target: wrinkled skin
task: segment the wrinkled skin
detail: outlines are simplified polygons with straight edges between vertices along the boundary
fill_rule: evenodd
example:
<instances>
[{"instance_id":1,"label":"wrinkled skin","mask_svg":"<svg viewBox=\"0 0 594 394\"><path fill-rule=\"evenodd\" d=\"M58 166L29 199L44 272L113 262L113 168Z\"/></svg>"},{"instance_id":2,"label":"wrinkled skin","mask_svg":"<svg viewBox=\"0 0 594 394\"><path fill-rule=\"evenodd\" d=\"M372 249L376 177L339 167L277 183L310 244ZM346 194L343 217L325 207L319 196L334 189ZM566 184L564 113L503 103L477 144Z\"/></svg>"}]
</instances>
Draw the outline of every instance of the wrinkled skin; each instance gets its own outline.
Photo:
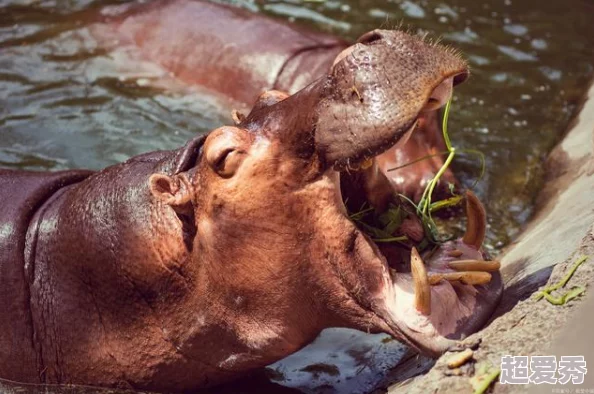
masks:
<instances>
[{"instance_id":1,"label":"wrinkled skin","mask_svg":"<svg viewBox=\"0 0 594 394\"><path fill-rule=\"evenodd\" d=\"M436 355L481 326L489 316L501 293L501 281L496 268L476 284L465 284L475 272L485 275L480 247L484 233L484 214L477 199L469 195L469 230L463 239L446 245L423 264L413 250L411 260L398 261L384 252L349 219L342 201L355 193L377 202L376 208L393 195L392 185L378 168L375 155L392 154L401 138L413 132L420 114L446 102L452 86L466 78L466 64L456 54L400 32L376 31L362 37L359 43L342 53L328 74L291 97L277 92L265 93L245 119L235 126L225 126L190 141L179 150L148 153L96 173L77 171L54 173L0 172L0 197L9 203L0 207L0 273L3 283L0 306L10 314L0 321L0 377L23 382L90 384L182 393L229 380L287 356L313 340L324 327L349 327L370 332L385 332L427 354ZM471 273L452 268L451 258L474 260ZM464 280L435 279L436 274L463 272ZM369 159L375 164L357 174L347 170ZM362 178L352 188L344 187L353 173Z\"/></svg>"},{"instance_id":2,"label":"wrinkled skin","mask_svg":"<svg viewBox=\"0 0 594 394\"><path fill-rule=\"evenodd\" d=\"M100 40L110 43L117 39L118 45L131 45L139 49L143 57L158 64L185 84L200 86L232 100L229 105L241 109L245 105L251 105L263 91L273 89L293 94L327 72L338 54L348 46L347 42L336 37L306 30L293 24L289 24L241 9L203 1L167 0L131 7L121 16L108 22L95 31ZM440 117L434 112L421 116L416 133L392 155L387 155L378 159L382 169L396 168L420 158L446 151L441 131ZM418 201L427 183L443 165L444 159L442 154L386 174L398 191ZM436 191L436 197L445 198L450 196L448 184L459 185L454 175L449 168L443 175Z\"/></svg>"}]
</instances>

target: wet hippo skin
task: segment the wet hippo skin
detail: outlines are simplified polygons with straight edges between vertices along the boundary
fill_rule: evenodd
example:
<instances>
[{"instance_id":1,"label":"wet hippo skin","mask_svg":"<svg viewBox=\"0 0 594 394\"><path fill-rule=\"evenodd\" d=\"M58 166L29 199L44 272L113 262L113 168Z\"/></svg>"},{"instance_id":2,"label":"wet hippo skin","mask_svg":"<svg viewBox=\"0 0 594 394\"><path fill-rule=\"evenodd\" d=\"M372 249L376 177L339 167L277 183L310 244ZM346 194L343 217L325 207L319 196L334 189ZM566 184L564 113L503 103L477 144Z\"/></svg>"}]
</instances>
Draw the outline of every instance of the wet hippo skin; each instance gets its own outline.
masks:
<instances>
[{"instance_id":1,"label":"wet hippo skin","mask_svg":"<svg viewBox=\"0 0 594 394\"><path fill-rule=\"evenodd\" d=\"M106 23L107 28L97 30L100 41L118 41L120 45L131 45L136 47L143 57L158 64L185 84L201 86L214 93L223 95L234 102L233 106L251 105L263 91L274 89L293 94L326 73L337 55L350 44L344 40L317 32L234 7L202 1L176 0L153 2L132 7L123 15ZM426 184L442 166L444 159L439 153L446 150L441 132L440 117L432 112L433 116L421 117L419 128L413 137L403 142L403 147L393 157L385 157L379 164L385 169L398 167L431 154L436 156L387 174L399 191L418 201ZM437 190L439 197L450 197L448 184L459 185L454 175L448 168L442 177Z\"/></svg>"},{"instance_id":2,"label":"wet hippo skin","mask_svg":"<svg viewBox=\"0 0 594 394\"><path fill-rule=\"evenodd\" d=\"M0 378L29 383L68 383L182 393L230 381L291 354L312 341L326 327L347 327L369 332L384 332L428 355L438 355L483 324L500 298L501 282L497 263L484 261L481 249L487 220L481 204L472 194L467 195L468 227L464 238L446 243L432 255L420 256L413 247L401 261L388 245L377 245L354 225L342 201L362 195L379 210L394 196L394 187L378 164L379 157L399 149L398 142L413 133L420 118L448 101L452 87L467 78L467 64L455 53L402 32L378 30L367 34L337 57L337 62L322 78L291 96L277 91L264 93L247 116L234 126L224 126L192 139L178 150L151 152L97 172L33 173L3 170L0 175L0 272L3 285L0 302L9 313L0 319ZM356 173L351 169L368 160L372 165ZM358 80L356 96L351 89L353 80Z\"/></svg>"},{"instance_id":3,"label":"wet hippo skin","mask_svg":"<svg viewBox=\"0 0 594 394\"><path fill-rule=\"evenodd\" d=\"M158 1L133 7L117 20L109 22L110 30L120 41L120 45L130 43L138 47L144 57L157 63L188 84L199 85L224 95L239 103L251 106L263 91L274 89L294 93L326 73L337 55L350 44L345 41L329 35L313 32L235 7L201 1L184 1Z\"/></svg>"}]
</instances>

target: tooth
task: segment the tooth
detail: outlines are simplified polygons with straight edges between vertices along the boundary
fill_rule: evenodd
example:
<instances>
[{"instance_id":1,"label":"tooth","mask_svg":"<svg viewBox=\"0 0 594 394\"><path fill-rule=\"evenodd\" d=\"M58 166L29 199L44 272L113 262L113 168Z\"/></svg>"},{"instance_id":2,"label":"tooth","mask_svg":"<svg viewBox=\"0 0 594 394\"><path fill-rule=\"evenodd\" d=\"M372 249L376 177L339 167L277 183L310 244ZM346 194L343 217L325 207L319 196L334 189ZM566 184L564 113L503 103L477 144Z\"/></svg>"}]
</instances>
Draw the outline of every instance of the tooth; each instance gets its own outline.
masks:
<instances>
[{"instance_id":1,"label":"tooth","mask_svg":"<svg viewBox=\"0 0 594 394\"><path fill-rule=\"evenodd\" d=\"M455 250L448 251L447 254L448 256L453 257L459 257L463 255L463 251L462 251L458 249L453 249Z\"/></svg>"},{"instance_id":2,"label":"tooth","mask_svg":"<svg viewBox=\"0 0 594 394\"><path fill-rule=\"evenodd\" d=\"M479 285L489 283L491 279L491 274L487 272L475 271L470 272L465 272L436 273L429 274L429 284L434 285L445 279L446 280L451 282L455 281L459 281L465 284L472 285Z\"/></svg>"},{"instance_id":3,"label":"tooth","mask_svg":"<svg viewBox=\"0 0 594 394\"><path fill-rule=\"evenodd\" d=\"M361 164L361 169L363 170L367 169L373 165L373 159L365 159Z\"/></svg>"},{"instance_id":4,"label":"tooth","mask_svg":"<svg viewBox=\"0 0 594 394\"><path fill-rule=\"evenodd\" d=\"M486 231L486 215L484 207L475 194L470 191L466 191L466 203L467 225L466 232L463 238L463 242L468 245L473 247L477 250L479 250L484 240Z\"/></svg>"},{"instance_id":5,"label":"tooth","mask_svg":"<svg viewBox=\"0 0 594 394\"><path fill-rule=\"evenodd\" d=\"M438 284L440 282L444 279L443 274L438 274L433 273L429 274L429 283L431 286L434 285Z\"/></svg>"},{"instance_id":6,"label":"tooth","mask_svg":"<svg viewBox=\"0 0 594 394\"><path fill-rule=\"evenodd\" d=\"M470 260L458 260L454 261L448 262L448 266L453 269L459 271L476 271L495 272L500 269L500 262L496 261Z\"/></svg>"},{"instance_id":7,"label":"tooth","mask_svg":"<svg viewBox=\"0 0 594 394\"><path fill-rule=\"evenodd\" d=\"M489 283L491 280L491 275L489 272L475 271L473 272L465 272L463 277L461 278L461 282L471 285L480 285Z\"/></svg>"},{"instance_id":8,"label":"tooth","mask_svg":"<svg viewBox=\"0 0 594 394\"><path fill-rule=\"evenodd\" d=\"M413 247L411 251L411 272L414 286L415 304L415 308L422 314L426 316L430 315L431 311L431 291L426 270L422 260L415 247Z\"/></svg>"}]
</instances>

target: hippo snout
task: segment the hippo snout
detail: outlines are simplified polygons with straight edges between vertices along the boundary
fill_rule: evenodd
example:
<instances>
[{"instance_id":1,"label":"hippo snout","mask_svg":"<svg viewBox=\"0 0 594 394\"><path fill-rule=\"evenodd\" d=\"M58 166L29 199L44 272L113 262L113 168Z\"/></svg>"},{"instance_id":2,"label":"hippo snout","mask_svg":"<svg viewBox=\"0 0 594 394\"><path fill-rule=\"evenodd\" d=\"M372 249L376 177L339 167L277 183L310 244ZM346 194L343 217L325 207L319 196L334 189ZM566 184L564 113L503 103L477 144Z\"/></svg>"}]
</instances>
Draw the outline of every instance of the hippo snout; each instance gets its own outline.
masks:
<instances>
[{"instance_id":1,"label":"hippo snout","mask_svg":"<svg viewBox=\"0 0 594 394\"><path fill-rule=\"evenodd\" d=\"M316 127L315 138L318 151L322 153L326 161L337 169L371 158L392 147L413 128L424 112L437 110L449 100L454 86L464 81L468 75L468 65L458 54L441 46L425 42L421 38L408 35L402 32L377 30L366 34L355 44L338 55L331 72L324 83Z\"/></svg>"}]
</instances>

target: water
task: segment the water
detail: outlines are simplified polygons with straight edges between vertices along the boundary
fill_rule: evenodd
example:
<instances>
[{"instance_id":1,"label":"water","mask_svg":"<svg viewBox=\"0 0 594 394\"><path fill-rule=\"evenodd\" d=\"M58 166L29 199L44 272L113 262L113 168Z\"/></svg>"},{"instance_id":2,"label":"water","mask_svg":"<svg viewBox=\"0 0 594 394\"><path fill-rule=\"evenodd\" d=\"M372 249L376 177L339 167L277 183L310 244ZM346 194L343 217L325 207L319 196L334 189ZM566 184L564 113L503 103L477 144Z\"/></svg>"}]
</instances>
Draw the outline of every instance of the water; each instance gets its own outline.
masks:
<instances>
[{"instance_id":1,"label":"water","mask_svg":"<svg viewBox=\"0 0 594 394\"><path fill-rule=\"evenodd\" d=\"M512 0L490 1L453 0L447 3L435 0L317 1L278 1L236 2L241 6L353 39L373 28L402 26L414 32L426 32L463 51L472 68L472 78L457 90L450 125L454 146L479 149L487 156L487 171L477 188L490 213L489 247L499 248L508 243L530 216L533 199L541 185L543 159L565 129L593 71L594 25L594 3L586 0L569 0L562 3ZM80 167L98 169L146 151L177 147L196 132L205 131L229 120L210 99L199 94L174 94L151 87L145 82L158 77L160 70L149 64L131 69L122 68L118 53L99 48L87 28L104 5L124 3L120 1L2 0L0 7L0 166L34 170L54 170ZM464 184L471 185L480 172L479 159L469 154L459 156L455 166Z\"/></svg>"},{"instance_id":2,"label":"water","mask_svg":"<svg viewBox=\"0 0 594 394\"><path fill-rule=\"evenodd\" d=\"M472 77L457 89L449 127L454 145L460 149L478 149L486 155L487 171L477 187L478 194L486 203L489 214L488 246L497 250L508 243L530 217L534 199L541 187L544 157L561 136L578 105L593 72L594 46L594 2L587 0L566 0L562 2L543 2L532 0L502 0L492 1L452 0L447 3L436 0L411 1L407 0L279 1L237 2L240 6L353 39L375 27L392 28L401 25L413 32L428 33L461 50L472 66ZM124 1L26 0L0 0L0 167L34 170L56 170L72 168L102 168L146 151L178 147L197 132L204 132L229 121L228 114L218 112L218 103L196 92L169 91L158 88L153 82L166 77L160 69L149 63L136 63L129 68L120 60L131 54L100 48L90 34L89 27L102 7ZM365 348L365 352L354 353L341 346L351 333L330 341L347 354L339 357L342 364L353 363L356 373L349 384L368 386L387 373L391 365L370 358L379 356L394 359L403 355L398 346L379 340ZM286 384L315 391L344 385L331 373L305 367L299 354L274 366ZM454 165L464 185L471 185L481 170L479 162L473 155L461 155ZM309 358L322 365L333 361ZM365 345L365 338L355 346Z\"/></svg>"}]
</instances>

